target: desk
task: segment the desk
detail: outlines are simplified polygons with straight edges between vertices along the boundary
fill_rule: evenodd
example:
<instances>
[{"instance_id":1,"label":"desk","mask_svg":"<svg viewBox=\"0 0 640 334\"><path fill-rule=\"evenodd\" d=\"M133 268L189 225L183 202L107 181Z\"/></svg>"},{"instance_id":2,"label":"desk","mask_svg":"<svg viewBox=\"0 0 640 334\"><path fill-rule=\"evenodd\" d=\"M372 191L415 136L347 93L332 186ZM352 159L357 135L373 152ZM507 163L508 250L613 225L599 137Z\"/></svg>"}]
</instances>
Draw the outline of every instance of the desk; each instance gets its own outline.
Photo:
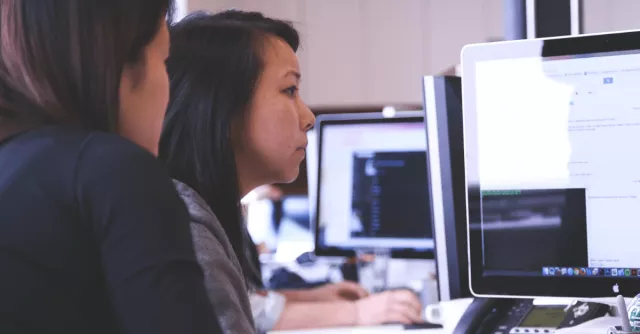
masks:
<instances>
[{"instance_id":1,"label":"desk","mask_svg":"<svg viewBox=\"0 0 640 334\"><path fill-rule=\"evenodd\" d=\"M282 331L273 331L268 334L384 334L392 334L396 333L409 334L448 334L452 333L443 329L418 329L405 331L402 326L392 325L386 325L384 326L358 327L331 328L302 330Z\"/></svg>"},{"instance_id":2,"label":"desk","mask_svg":"<svg viewBox=\"0 0 640 334\"><path fill-rule=\"evenodd\" d=\"M572 328L568 328L562 329L557 331L556 334L605 334L607 329L611 326L621 325L621 319L618 317L606 316L604 317L598 318L584 323L584 324Z\"/></svg>"},{"instance_id":3,"label":"desk","mask_svg":"<svg viewBox=\"0 0 640 334\"><path fill-rule=\"evenodd\" d=\"M445 302L441 303L446 305L444 313L444 324L442 329L426 329L404 330L403 326L394 325L363 327L354 327L332 328L301 330L285 331L273 331L268 333L273 334L374 334L391 333L414 334L451 334L457 323L471 301L471 298ZM620 325L620 317L605 316L605 317L595 319L575 327L558 330L555 334L602 334L606 333L606 329L611 326ZM560 298L544 298L535 300L534 303L547 305L552 304L567 304L570 299ZM600 298L585 300L615 305L615 298ZM631 300L627 298L627 303Z\"/></svg>"},{"instance_id":4,"label":"desk","mask_svg":"<svg viewBox=\"0 0 640 334\"><path fill-rule=\"evenodd\" d=\"M471 298L467 298L440 303L445 305L445 309L443 313L443 317L444 321L443 328L439 329L416 329L406 330L400 325L385 325L379 326L357 327L327 328L317 329L282 331L272 331L268 334L373 334L392 333L415 334L448 334L452 333L458 321L472 300Z\"/></svg>"}]
</instances>

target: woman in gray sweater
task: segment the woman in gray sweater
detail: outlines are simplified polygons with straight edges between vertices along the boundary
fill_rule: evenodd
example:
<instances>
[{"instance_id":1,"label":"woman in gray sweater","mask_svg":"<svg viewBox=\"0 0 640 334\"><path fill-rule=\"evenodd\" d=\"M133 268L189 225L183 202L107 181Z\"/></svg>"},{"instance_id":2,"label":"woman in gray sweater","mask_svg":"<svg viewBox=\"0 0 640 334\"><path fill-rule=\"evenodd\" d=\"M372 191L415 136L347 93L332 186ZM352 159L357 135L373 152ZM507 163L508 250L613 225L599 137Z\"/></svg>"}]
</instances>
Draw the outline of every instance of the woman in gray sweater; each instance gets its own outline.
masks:
<instances>
[{"instance_id":1,"label":"woman in gray sweater","mask_svg":"<svg viewBox=\"0 0 640 334\"><path fill-rule=\"evenodd\" d=\"M296 54L299 42L298 32L288 23L268 18L258 13L228 11L213 15L198 13L188 17L171 28L171 49L167 64L171 85L171 95L159 147L159 157L166 162L179 191L190 209L196 254L203 269L210 299L219 311L220 323L228 333L251 333L255 325L260 333L268 330L353 325L369 325L387 322L420 322L420 305L414 294L406 291L387 292L370 296L357 284L341 283L304 291L262 291L261 287L251 284L252 268L246 254L245 230L239 200L259 185L290 182L297 178L307 143L306 132L315 124L315 117L298 95L301 73Z\"/></svg>"}]
</instances>

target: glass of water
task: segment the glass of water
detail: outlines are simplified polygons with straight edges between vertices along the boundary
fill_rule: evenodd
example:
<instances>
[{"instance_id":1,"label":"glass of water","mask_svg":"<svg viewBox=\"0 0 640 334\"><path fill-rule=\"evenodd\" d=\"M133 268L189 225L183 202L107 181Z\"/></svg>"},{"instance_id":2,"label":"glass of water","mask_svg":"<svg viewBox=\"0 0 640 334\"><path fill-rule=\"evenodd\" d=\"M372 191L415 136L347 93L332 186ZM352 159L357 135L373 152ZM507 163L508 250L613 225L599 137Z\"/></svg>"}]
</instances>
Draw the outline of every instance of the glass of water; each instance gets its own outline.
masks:
<instances>
[{"instance_id":1,"label":"glass of water","mask_svg":"<svg viewBox=\"0 0 640 334\"><path fill-rule=\"evenodd\" d=\"M356 249L358 276L359 282L365 289L371 293L375 293L385 290L387 287L388 268L391 255L391 251L387 248L377 248L362 248Z\"/></svg>"}]
</instances>

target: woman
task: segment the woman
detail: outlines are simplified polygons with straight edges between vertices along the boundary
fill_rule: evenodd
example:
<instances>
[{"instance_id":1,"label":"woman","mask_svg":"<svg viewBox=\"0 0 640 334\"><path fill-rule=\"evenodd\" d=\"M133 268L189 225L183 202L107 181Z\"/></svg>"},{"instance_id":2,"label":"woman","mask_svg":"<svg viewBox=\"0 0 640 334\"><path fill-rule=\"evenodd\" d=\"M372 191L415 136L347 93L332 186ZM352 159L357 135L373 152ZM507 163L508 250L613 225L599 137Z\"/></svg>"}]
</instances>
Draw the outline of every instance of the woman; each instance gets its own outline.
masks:
<instances>
[{"instance_id":1,"label":"woman","mask_svg":"<svg viewBox=\"0 0 640 334\"><path fill-rule=\"evenodd\" d=\"M154 157L168 97L168 78L163 64L168 54L169 36L165 19L171 4L169 0L79 0L39 1L3 0L0 6L0 273L0 333L219 333L220 329L211 304L207 298L201 272L193 251L187 212L163 166Z\"/></svg>"},{"instance_id":2,"label":"woman","mask_svg":"<svg viewBox=\"0 0 640 334\"><path fill-rule=\"evenodd\" d=\"M306 132L314 125L315 119L298 94L301 73L295 52L299 43L297 31L287 23L267 18L258 13L228 11L216 15L200 14L191 15L172 28L172 42L170 56L167 62L171 85L171 95L160 143L159 157L166 162L192 215L192 228L197 256L205 272L205 281L212 301L221 312L220 320L225 332L245 332L252 326L252 315L259 330L369 324L419 321L420 306L415 295L405 291L390 292L368 297L361 287L346 283L326 286L315 290L278 293L262 291L251 282L256 273L248 258L239 200L256 187L267 184L293 181L297 177L306 146ZM345 295L356 297L356 301L349 300ZM245 288L250 290L250 303Z\"/></svg>"}]
</instances>

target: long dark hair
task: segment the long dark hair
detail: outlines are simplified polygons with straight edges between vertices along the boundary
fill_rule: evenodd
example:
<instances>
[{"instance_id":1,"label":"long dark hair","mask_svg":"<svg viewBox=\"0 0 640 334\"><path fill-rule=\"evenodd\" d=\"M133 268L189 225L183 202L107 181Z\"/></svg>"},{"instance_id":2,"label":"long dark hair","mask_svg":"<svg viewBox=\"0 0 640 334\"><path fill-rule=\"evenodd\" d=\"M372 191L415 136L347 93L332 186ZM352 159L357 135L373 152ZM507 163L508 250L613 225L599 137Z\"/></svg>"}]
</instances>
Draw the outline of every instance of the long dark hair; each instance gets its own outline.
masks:
<instances>
[{"instance_id":1,"label":"long dark hair","mask_svg":"<svg viewBox=\"0 0 640 334\"><path fill-rule=\"evenodd\" d=\"M231 136L232 124L243 120L251 102L260 75L264 67L262 51L267 37L274 36L286 41L295 52L299 43L299 35L290 23L265 17L257 12L227 11L213 15L201 12L190 15L171 28L171 50L167 65L170 81L170 98L159 147L159 157L166 162L172 177L186 184L199 193L215 213L226 233L243 268L245 277L251 276L243 239L244 227L242 221L239 184Z\"/></svg>"},{"instance_id":2,"label":"long dark hair","mask_svg":"<svg viewBox=\"0 0 640 334\"><path fill-rule=\"evenodd\" d=\"M172 0L81 0L47 1L2 0L0 8L0 140L15 128L54 123L72 123L96 130L111 131L116 130L119 107L119 83L125 64L134 63L138 60L145 46L151 42L160 27L160 21L164 14L171 18Z\"/></svg>"}]
</instances>

